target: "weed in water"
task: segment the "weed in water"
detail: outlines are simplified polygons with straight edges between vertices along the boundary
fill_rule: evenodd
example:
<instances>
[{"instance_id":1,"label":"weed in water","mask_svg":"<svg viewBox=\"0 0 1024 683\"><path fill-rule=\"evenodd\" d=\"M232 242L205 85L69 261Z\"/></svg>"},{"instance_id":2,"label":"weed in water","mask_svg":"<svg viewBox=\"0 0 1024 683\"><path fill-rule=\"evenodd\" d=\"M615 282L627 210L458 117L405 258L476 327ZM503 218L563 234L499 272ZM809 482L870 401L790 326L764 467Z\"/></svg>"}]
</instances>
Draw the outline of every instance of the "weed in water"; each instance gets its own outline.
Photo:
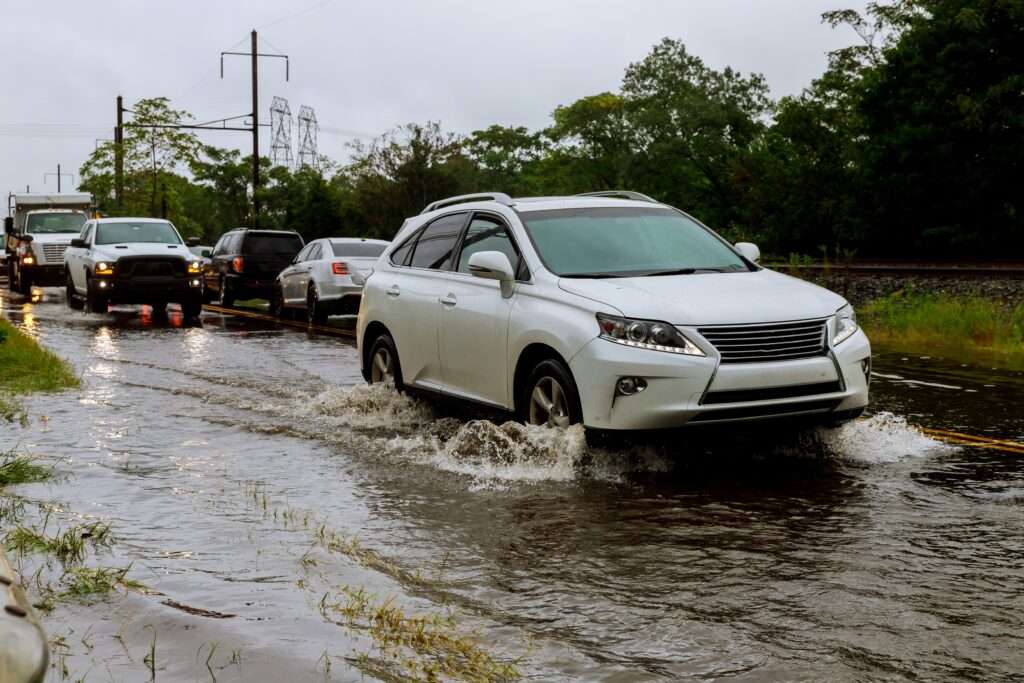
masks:
<instances>
[{"instance_id":1,"label":"weed in water","mask_svg":"<svg viewBox=\"0 0 1024 683\"><path fill-rule=\"evenodd\" d=\"M107 594L118 588L126 590L143 588L144 584L126 577L131 569L130 565L123 568L89 567L76 567L68 570L62 579L67 586L61 597L81 597Z\"/></svg>"}]
</instances>

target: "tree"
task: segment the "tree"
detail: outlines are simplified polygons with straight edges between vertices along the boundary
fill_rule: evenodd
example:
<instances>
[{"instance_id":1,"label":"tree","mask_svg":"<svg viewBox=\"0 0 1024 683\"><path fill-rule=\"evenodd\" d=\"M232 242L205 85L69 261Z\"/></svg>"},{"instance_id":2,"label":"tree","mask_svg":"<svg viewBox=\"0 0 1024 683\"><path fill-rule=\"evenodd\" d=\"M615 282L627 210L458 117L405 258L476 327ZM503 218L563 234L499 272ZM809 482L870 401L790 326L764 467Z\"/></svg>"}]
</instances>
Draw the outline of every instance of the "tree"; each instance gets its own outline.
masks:
<instances>
[{"instance_id":1,"label":"tree","mask_svg":"<svg viewBox=\"0 0 1024 683\"><path fill-rule=\"evenodd\" d=\"M164 190L168 174L189 169L197 161L201 145L196 135L172 126L192 118L186 111L170 109L167 97L140 100L135 106L132 119L124 128L122 139L122 157L125 178L132 177L136 182L125 182L125 195L116 210L132 214L147 213L152 217L163 214L162 207L158 206L158 196L166 202L167 194ZM107 142L97 148L81 168L82 187L91 190L108 201L112 200L117 149L115 143Z\"/></svg>"}]
</instances>

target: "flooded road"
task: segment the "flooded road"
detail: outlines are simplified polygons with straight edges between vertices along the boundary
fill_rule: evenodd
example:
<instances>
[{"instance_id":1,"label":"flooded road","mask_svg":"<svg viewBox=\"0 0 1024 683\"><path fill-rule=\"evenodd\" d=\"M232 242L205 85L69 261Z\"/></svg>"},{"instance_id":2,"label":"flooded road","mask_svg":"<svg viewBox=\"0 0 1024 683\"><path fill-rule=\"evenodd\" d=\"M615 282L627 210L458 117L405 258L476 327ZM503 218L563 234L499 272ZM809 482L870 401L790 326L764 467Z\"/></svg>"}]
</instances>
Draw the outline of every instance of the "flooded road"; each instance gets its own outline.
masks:
<instances>
[{"instance_id":1,"label":"flooded road","mask_svg":"<svg viewBox=\"0 0 1024 683\"><path fill-rule=\"evenodd\" d=\"M131 311L103 316L70 312L55 289L37 302L1 293L4 315L71 362L84 379L81 391L28 399L29 425L0 425L1 447L33 453L59 472L57 480L16 487L0 512L5 529L18 506L23 523L55 532L89 522L109 522L112 541L89 557L92 564L124 569L138 585L98 598L61 598L43 620L54 643L50 680L264 681L429 679L583 681L742 680L1007 680L1024 676L1024 453L936 441L910 424L1009 442L1024 442L1024 375L887 350L876 354L870 418L790 439L764 439L754 426L748 438L724 444L641 444L614 450L587 447L583 435L475 420L362 384L353 340L210 312L196 325L181 328L179 318L148 320ZM61 577L60 563L11 554L36 586Z\"/></svg>"}]
</instances>

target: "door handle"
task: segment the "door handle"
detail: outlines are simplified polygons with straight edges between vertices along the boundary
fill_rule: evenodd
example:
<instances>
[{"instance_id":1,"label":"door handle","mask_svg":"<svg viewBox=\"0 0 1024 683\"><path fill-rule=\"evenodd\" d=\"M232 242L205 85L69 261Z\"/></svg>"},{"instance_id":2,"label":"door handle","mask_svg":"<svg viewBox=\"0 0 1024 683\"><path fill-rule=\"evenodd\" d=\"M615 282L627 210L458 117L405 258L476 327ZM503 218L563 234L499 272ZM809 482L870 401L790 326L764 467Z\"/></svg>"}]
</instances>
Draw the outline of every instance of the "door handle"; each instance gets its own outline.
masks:
<instances>
[{"instance_id":1,"label":"door handle","mask_svg":"<svg viewBox=\"0 0 1024 683\"><path fill-rule=\"evenodd\" d=\"M385 294L392 297L398 297L400 294L400 288L396 285L392 286L384 290Z\"/></svg>"},{"instance_id":2,"label":"door handle","mask_svg":"<svg viewBox=\"0 0 1024 683\"><path fill-rule=\"evenodd\" d=\"M451 307L456 306L457 302L456 297L452 294L447 294L449 295L440 297L439 302L446 306Z\"/></svg>"}]
</instances>

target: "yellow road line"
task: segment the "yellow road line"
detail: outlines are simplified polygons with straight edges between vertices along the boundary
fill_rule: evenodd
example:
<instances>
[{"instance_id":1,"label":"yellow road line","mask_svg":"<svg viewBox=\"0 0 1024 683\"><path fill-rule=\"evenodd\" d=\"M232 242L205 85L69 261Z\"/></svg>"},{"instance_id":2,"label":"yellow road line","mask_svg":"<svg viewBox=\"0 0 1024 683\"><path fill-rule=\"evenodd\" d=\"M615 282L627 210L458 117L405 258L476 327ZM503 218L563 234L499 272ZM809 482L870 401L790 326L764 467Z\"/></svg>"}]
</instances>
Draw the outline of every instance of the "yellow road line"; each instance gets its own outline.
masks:
<instances>
[{"instance_id":1,"label":"yellow road line","mask_svg":"<svg viewBox=\"0 0 1024 683\"><path fill-rule=\"evenodd\" d=\"M337 328L281 319L275 317L267 314L233 308L227 308L208 304L204 304L203 309L209 311L227 314L286 325L302 329L309 329L321 332L355 338L355 331Z\"/></svg>"}]
</instances>

